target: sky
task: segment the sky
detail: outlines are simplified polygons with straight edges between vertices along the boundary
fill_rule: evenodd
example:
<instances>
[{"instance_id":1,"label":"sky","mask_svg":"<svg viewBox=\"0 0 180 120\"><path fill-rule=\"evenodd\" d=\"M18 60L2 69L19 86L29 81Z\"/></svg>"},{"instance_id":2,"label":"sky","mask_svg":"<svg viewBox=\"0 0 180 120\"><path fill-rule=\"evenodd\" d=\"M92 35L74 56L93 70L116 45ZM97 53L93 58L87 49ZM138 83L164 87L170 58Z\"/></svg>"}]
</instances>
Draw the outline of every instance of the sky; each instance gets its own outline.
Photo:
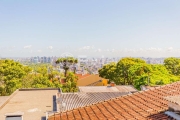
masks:
<instances>
[{"instance_id":1,"label":"sky","mask_svg":"<svg viewBox=\"0 0 180 120\"><path fill-rule=\"evenodd\" d=\"M76 56L81 55L92 56L121 57L180 57L180 0L31 0L27 1L23 0L0 0L0 57L21 57L44 56L60 56L67 53Z\"/></svg>"}]
</instances>

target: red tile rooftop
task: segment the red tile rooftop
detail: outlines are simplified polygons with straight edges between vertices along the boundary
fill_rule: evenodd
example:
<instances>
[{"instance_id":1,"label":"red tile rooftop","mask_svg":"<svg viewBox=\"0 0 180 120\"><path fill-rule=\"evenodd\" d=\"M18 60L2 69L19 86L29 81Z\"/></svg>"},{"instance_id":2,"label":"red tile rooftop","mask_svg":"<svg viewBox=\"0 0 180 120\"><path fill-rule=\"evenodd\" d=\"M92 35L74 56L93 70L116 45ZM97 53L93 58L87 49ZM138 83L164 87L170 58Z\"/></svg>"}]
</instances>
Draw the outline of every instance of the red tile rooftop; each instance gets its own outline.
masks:
<instances>
[{"instance_id":1,"label":"red tile rooftop","mask_svg":"<svg viewBox=\"0 0 180 120\"><path fill-rule=\"evenodd\" d=\"M117 119L122 120L175 120L174 118L167 116L167 115L163 113L168 110L168 101L163 97L171 96L180 95L180 82L176 82L176 83L171 84L156 88L151 89L149 90L137 92L132 94L119 97L95 104L79 108L64 112L55 114L51 116L50 116L48 120L108 120L113 120Z\"/></svg>"}]
</instances>

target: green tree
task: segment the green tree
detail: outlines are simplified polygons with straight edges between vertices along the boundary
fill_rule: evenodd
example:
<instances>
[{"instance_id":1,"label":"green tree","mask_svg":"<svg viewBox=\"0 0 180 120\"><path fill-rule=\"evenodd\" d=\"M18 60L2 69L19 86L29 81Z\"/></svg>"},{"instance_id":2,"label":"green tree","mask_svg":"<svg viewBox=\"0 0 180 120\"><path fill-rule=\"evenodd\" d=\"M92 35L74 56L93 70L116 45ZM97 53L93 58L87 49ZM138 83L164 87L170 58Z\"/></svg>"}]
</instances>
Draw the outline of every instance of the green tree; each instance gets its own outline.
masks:
<instances>
[{"instance_id":1,"label":"green tree","mask_svg":"<svg viewBox=\"0 0 180 120\"><path fill-rule=\"evenodd\" d=\"M63 66L64 72L65 70L64 74L65 78L67 75L67 71L68 71L70 66L78 63L78 60L75 58L71 57L67 57L65 58L60 58L56 61L56 65L57 64L61 63ZM74 68L74 72L75 74L75 70Z\"/></svg>"},{"instance_id":2,"label":"green tree","mask_svg":"<svg viewBox=\"0 0 180 120\"><path fill-rule=\"evenodd\" d=\"M179 80L180 77L178 75L177 77L177 72L178 70L175 71L176 74L170 74L173 73L168 71L172 71L175 69L170 65L169 70L166 69L165 65L153 64L148 64L143 60L135 58L122 58L117 64L113 63L108 64L104 66L99 70L99 74L100 76L113 81L118 85L132 85L138 89L140 89L140 86L143 85L162 85L171 83ZM177 65L178 67L178 64Z\"/></svg>"},{"instance_id":3,"label":"green tree","mask_svg":"<svg viewBox=\"0 0 180 120\"><path fill-rule=\"evenodd\" d=\"M70 72L69 71L66 78L66 82L63 87L63 92L76 92L77 90L77 82L78 78L74 73Z\"/></svg>"},{"instance_id":4,"label":"green tree","mask_svg":"<svg viewBox=\"0 0 180 120\"><path fill-rule=\"evenodd\" d=\"M132 58L126 57L128 58L122 58L117 64L117 69L118 77L122 78L121 79L121 83L124 85L129 84L127 85L131 85L133 84L133 80L132 77L130 77L129 71L130 67L131 67L136 64L145 64L146 62L144 60L136 58Z\"/></svg>"},{"instance_id":5,"label":"green tree","mask_svg":"<svg viewBox=\"0 0 180 120\"><path fill-rule=\"evenodd\" d=\"M98 70L99 74L99 76L104 78L109 79L109 83L112 81L116 83L116 84L120 84L120 80L117 73L116 63L110 63L105 65L100 69Z\"/></svg>"},{"instance_id":6,"label":"green tree","mask_svg":"<svg viewBox=\"0 0 180 120\"><path fill-rule=\"evenodd\" d=\"M139 89L141 85L145 85L149 84L147 85L151 84L148 82L150 82L150 78L149 78L152 71L151 65L145 63L143 64L136 64L130 67L129 70L129 78L130 76L132 81L133 79L132 84L133 85L135 85L133 86Z\"/></svg>"},{"instance_id":7,"label":"green tree","mask_svg":"<svg viewBox=\"0 0 180 120\"><path fill-rule=\"evenodd\" d=\"M36 69L36 73L29 74L26 78L27 78L28 83L32 83L31 84L30 86L34 88L45 88L50 87L61 88L62 86L60 82L60 79L63 75L53 68L53 66L49 65L47 66L46 64L42 65L44 64L40 65L37 65Z\"/></svg>"},{"instance_id":8,"label":"green tree","mask_svg":"<svg viewBox=\"0 0 180 120\"><path fill-rule=\"evenodd\" d=\"M152 65L152 71L153 69L152 73L153 73L151 76L151 82L150 80L151 85L162 85L171 83L179 80L179 77L169 73L169 72L164 65Z\"/></svg>"},{"instance_id":9,"label":"green tree","mask_svg":"<svg viewBox=\"0 0 180 120\"><path fill-rule=\"evenodd\" d=\"M37 66L36 68L36 72L43 75L44 76L46 76L48 73L48 69L46 65L41 65L43 66Z\"/></svg>"},{"instance_id":10,"label":"green tree","mask_svg":"<svg viewBox=\"0 0 180 120\"><path fill-rule=\"evenodd\" d=\"M77 77L72 73L68 73L66 80L66 82L63 86L60 82L60 78L63 78L63 73L61 73L54 68L53 66L49 65L48 64L48 68L46 64L35 64L30 66L23 65L19 63L12 60L0 60L0 96L5 95L9 95L17 89L22 88L62 88L63 90L64 91L69 92L73 92L77 91L77 86L76 88L77 81Z\"/></svg>"},{"instance_id":11,"label":"green tree","mask_svg":"<svg viewBox=\"0 0 180 120\"><path fill-rule=\"evenodd\" d=\"M53 83L48 79L49 78L40 74L37 75L33 77L33 82L31 86L33 88L52 88L53 87Z\"/></svg>"},{"instance_id":12,"label":"green tree","mask_svg":"<svg viewBox=\"0 0 180 120\"><path fill-rule=\"evenodd\" d=\"M0 60L0 88L1 91L0 92L1 95L8 95L10 94L17 89L22 87L22 81L23 77L27 75L32 70L26 66L21 65L19 62L16 62L12 60Z\"/></svg>"},{"instance_id":13,"label":"green tree","mask_svg":"<svg viewBox=\"0 0 180 120\"><path fill-rule=\"evenodd\" d=\"M164 65L152 64L136 64L129 69L130 73L131 76L134 81L133 80L133 85L138 89L140 89L140 86L143 85L151 85L149 86L158 85L162 85L171 83L179 80L179 77L173 75L169 73L167 69L166 69Z\"/></svg>"},{"instance_id":14,"label":"green tree","mask_svg":"<svg viewBox=\"0 0 180 120\"><path fill-rule=\"evenodd\" d=\"M180 59L179 58L169 57L171 58L166 58L164 61L164 65L169 72L174 75L180 75Z\"/></svg>"}]
</instances>

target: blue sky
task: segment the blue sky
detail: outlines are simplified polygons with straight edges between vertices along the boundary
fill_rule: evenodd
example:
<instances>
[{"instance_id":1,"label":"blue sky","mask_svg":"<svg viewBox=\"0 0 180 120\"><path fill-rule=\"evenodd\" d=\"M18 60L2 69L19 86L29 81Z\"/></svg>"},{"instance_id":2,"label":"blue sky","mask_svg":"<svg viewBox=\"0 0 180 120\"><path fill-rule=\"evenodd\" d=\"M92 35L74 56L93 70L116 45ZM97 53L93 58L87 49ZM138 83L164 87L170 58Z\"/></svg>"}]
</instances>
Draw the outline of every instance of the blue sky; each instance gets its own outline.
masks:
<instances>
[{"instance_id":1,"label":"blue sky","mask_svg":"<svg viewBox=\"0 0 180 120\"><path fill-rule=\"evenodd\" d=\"M0 0L0 57L20 57L43 56L59 56L65 52L69 52L75 56L79 55L96 56L112 56L121 57L125 56L140 57L159 57L180 56L180 14L180 1L178 0L133 0L65 0L31 0L27 1L21 0Z\"/></svg>"}]
</instances>

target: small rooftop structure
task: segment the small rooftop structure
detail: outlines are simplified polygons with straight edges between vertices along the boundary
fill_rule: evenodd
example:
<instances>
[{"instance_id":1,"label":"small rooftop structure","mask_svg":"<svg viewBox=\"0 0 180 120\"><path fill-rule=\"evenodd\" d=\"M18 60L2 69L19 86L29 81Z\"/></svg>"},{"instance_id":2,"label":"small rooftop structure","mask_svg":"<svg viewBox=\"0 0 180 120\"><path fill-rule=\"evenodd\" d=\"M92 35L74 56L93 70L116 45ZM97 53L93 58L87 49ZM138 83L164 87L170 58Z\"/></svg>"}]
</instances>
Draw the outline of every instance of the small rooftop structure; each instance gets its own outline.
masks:
<instances>
[{"instance_id":1,"label":"small rooftop structure","mask_svg":"<svg viewBox=\"0 0 180 120\"><path fill-rule=\"evenodd\" d=\"M6 120L6 118L17 116L22 116L24 120L44 120L46 115L46 111L52 111L56 109L56 103L55 105L56 100L55 96L58 91L59 93L59 89L50 88L46 89L21 89L16 91L11 95L5 98L8 98L3 100L0 105L0 120ZM0 98L1 100L1 96Z\"/></svg>"},{"instance_id":2,"label":"small rooftop structure","mask_svg":"<svg viewBox=\"0 0 180 120\"><path fill-rule=\"evenodd\" d=\"M129 85L122 85L118 86L111 86L113 87L109 86L80 86L78 87L80 92L131 92L129 93L133 92L137 92L137 91L133 86Z\"/></svg>"}]
</instances>

